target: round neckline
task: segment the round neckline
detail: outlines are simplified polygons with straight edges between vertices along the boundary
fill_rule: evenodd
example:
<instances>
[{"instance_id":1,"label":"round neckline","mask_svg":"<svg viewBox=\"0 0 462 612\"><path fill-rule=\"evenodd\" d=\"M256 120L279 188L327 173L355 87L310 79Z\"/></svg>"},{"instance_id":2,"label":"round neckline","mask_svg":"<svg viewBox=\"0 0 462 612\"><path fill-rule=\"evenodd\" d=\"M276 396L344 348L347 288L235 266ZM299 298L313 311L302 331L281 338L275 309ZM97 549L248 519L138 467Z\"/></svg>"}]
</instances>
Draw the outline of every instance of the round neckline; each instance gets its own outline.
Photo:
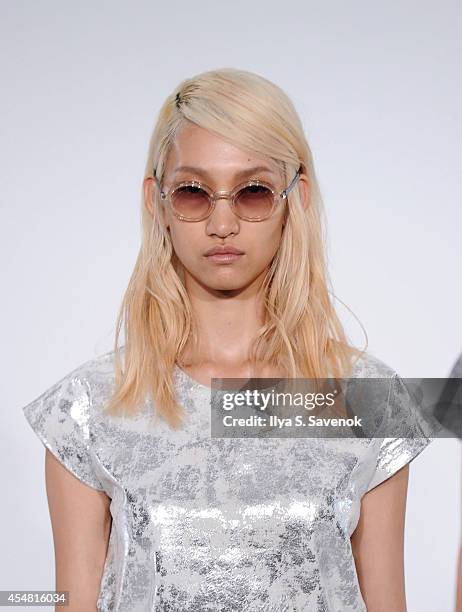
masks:
<instances>
[{"instance_id":1,"label":"round neckline","mask_svg":"<svg viewBox=\"0 0 462 612\"><path fill-rule=\"evenodd\" d=\"M193 386L200 388L209 392L213 391L212 390L212 387L203 384L194 379L182 368L176 363L174 365L175 368L179 373L181 375Z\"/></svg>"},{"instance_id":2,"label":"round neckline","mask_svg":"<svg viewBox=\"0 0 462 612\"><path fill-rule=\"evenodd\" d=\"M233 390L219 389L214 389L214 388L199 382L193 378L182 368L175 362L174 367L177 371L181 375L194 387L211 392L213 389L215 392L220 391L231 391ZM260 391L265 391L273 387L263 387Z\"/></svg>"}]
</instances>

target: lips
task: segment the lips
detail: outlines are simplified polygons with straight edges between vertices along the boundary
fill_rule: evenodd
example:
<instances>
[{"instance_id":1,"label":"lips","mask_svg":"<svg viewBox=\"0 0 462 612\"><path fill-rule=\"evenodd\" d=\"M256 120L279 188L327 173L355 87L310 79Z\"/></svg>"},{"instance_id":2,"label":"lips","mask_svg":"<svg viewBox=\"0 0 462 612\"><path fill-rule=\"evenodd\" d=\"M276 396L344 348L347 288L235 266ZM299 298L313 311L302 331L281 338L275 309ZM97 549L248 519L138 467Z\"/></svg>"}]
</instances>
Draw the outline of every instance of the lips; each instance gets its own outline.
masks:
<instances>
[{"instance_id":1,"label":"lips","mask_svg":"<svg viewBox=\"0 0 462 612\"><path fill-rule=\"evenodd\" d=\"M232 255L240 255L244 253L240 250L231 246L216 246L211 248L204 253L205 256L219 255L223 255L227 254Z\"/></svg>"}]
</instances>

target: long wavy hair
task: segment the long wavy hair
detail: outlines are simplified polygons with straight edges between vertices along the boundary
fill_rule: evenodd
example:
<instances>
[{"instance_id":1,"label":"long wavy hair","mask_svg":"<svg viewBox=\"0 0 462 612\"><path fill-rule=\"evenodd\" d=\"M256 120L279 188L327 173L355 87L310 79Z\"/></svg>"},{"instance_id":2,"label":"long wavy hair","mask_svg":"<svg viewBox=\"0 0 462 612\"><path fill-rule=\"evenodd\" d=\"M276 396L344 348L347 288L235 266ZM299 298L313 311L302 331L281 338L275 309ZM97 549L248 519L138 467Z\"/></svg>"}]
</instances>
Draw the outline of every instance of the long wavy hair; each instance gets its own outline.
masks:
<instances>
[{"instance_id":1,"label":"long wavy hair","mask_svg":"<svg viewBox=\"0 0 462 612\"><path fill-rule=\"evenodd\" d=\"M325 260L325 235L324 210L311 152L299 117L289 97L275 84L259 75L240 69L224 68L204 72L182 81L167 98L160 110L150 141L144 177L153 177L153 170L162 182L166 161L178 130L188 120L244 150L270 158L278 164L287 183L300 167L309 180L310 197L308 208L303 207L298 185L288 195L286 219L279 248L268 269L261 288L266 319L252 342L249 358L253 365L264 362L275 366L289 378L310 378L349 377L354 362L367 348L361 351L350 344L331 300L332 293ZM181 263L176 256L167 230L162 221L159 194L156 188L153 215L147 210L142 189L142 240L138 256L118 314L114 347L115 390L105 410L113 415L121 411L133 415L146 398L151 398L156 411L175 430L183 423L184 410L175 398L174 369L188 340L198 347L197 326L185 286ZM123 325L125 344L119 347L119 336Z\"/></svg>"}]
</instances>

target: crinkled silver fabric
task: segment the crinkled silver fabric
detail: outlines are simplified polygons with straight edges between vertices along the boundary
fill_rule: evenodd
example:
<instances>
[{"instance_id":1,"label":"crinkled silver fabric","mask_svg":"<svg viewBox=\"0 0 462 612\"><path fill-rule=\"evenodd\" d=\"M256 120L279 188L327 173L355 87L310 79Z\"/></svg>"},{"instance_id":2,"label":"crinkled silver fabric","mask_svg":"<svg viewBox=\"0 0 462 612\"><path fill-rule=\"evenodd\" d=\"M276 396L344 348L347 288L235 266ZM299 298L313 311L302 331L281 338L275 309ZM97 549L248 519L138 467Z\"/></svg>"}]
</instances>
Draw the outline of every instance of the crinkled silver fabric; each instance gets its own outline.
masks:
<instances>
[{"instance_id":1,"label":"crinkled silver fabric","mask_svg":"<svg viewBox=\"0 0 462 612\"><path fill-rule=\"evenodd\" d=\"M198 383L176 366L175 385L178 398L188 414L184 429L174 433L162 420L152 423L148 401L135 418L109 417L100 412L111 393L113 382L113 355L111 351L78 367L23 409L26 418L43 443L77 477L90 486L103 491L111 498L112 529L97 605L99 612L200 612L211 611L234 612L334 612L365 611L349 540L359 520L361 496L416 457L432 438L316 439L311 438L217 439L210 438L210 388ZM354 376L387 377L399 387L400 377L381 361L367 353L355 366ZM406 411L405 395L397 393L394 407Z\"/></svg>"}]
</instances>

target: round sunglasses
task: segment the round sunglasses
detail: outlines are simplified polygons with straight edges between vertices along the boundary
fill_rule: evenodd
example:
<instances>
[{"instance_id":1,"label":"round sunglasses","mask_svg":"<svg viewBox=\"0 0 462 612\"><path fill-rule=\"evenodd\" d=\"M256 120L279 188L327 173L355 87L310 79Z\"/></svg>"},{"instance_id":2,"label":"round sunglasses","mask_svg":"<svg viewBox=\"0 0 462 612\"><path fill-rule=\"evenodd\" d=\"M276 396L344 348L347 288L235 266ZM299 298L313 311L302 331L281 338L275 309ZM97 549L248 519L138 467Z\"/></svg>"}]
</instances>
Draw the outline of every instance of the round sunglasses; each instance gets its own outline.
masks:
<instances>
[{"instance_id":1,"label":"round sunglasses","mask_svg":"<svg viewBox=\"0 0 462 612\"><path fill-rule=\"evenodd\" d=\"M159 186L161 199L169 203L174 215L181 220L195 222L203 220L210 216L218 199L228 199L233 212L240 218L247 221L263 221L271 216L279 202L286 199L288 194L294 187L298 180L302 170L302 165L286 189L280 192L271 184L265 181L257 180L252 180L239 184L231 192L221 191L213 192L205 183L194 180L181 182L172 186L167 192L163 191L159 180L156 176L156 168L153 177Z\"/></svg>"}]
</instances>

